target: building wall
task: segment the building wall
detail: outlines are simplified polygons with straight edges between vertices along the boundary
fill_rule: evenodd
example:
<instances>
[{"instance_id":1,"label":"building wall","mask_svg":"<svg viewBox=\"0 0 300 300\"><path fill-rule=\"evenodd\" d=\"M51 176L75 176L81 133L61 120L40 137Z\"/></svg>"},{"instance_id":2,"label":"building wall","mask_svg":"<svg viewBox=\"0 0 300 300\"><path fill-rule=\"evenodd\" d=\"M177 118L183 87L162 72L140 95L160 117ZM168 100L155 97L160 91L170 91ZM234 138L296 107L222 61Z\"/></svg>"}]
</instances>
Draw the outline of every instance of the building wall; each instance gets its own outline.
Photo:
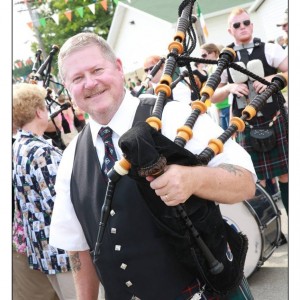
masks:
<instances>
[{"instance_id":1,"label":"building wall","mask_svg":"<svg viewBox=\"0 0 300 300\"><path fill-rule=\"evenodd\" d=\"M165 55L169 54L168 46L173 40L177 25L176 23L172 24L141 11L128 6L122 3L119 3L112 25L108 40L109 44L113 47L117 54L122 59L125 74L131 74L140 68L139 75L142 67L144 58L152 54ZM254 36L260 38L264 41L272 40L283 34L282 28L275 25L281 18L285 10L288 6L288 0L261 0L259 8L251 6L257 10L250 12L251 20L254 24ZM231 43L232 39L230 35L227 31L227 20L230 10L226 10L222 15L204 15L209 35L204 42L211 42L225 46ZM191 56L197 56L199 45L198 44ZM248 10L252 7L244 7ZM131 24L132 20L135 24Z\"/></svg>"},{"instance_id":2,"label":"building wall","mask_svg":"<svg viewBox=\"0 0 300 300\"><path fill-rule=\"evenodd\" d=\"M175 32L173 25L163 20L159 19L141 11L130 8L125 10L124 14L122 14L122 20L119 20L118 29L119 31L116 40L113 40L112 36L108 36L108 43L113 47L117 54L122 60L125 74L133 72L133 71L142 67L144 59L148 56L153 54L162 55L166 55L168 52L168 45L173 40L173 36ZM121 18L120 14L119 19Z\"/></svg>"},{"instance_id":3,"label":"building wall","mask_svg":"<svg viewBox=\"0 0 300 300\"><path fill-rule=\"evenodd\" d=\"M280 27L277 27L276 24L281 18L285 10L288 6L288 0L264 0L261 5L256 11L251 11L246 7L250 14L251 20L254 24L254 31L253 36L261 38L261 40L266 42L270 40L275 40L279 36L284 34ZM227 31L227 19L230 11L222 15L210 17L209 16L205 17L205 21L208 29L209 35L207 39L206 37L206 42L221 44L225 46L231 43L232 41L231 35Z\"/></svg>"}]
</instances>

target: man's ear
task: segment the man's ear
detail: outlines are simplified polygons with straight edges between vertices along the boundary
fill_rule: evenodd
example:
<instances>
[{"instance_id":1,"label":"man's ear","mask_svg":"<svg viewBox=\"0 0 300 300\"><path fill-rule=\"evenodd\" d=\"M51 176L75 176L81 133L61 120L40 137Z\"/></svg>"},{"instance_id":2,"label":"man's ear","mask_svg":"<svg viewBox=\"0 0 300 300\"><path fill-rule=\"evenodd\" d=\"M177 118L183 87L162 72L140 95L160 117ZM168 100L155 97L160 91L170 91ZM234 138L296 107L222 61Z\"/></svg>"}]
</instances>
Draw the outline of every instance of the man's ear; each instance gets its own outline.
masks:
<instances>
[{"instance_id":1,"label":"man's ear","mask_svg":"<svg viewBox=\"0 0 300 300\"><path fill-rule=\"evenodd\" d=\"M232 32L231 28L228 28L227 30L230 35L233 35Z\"/></svg>"}]
</instances>

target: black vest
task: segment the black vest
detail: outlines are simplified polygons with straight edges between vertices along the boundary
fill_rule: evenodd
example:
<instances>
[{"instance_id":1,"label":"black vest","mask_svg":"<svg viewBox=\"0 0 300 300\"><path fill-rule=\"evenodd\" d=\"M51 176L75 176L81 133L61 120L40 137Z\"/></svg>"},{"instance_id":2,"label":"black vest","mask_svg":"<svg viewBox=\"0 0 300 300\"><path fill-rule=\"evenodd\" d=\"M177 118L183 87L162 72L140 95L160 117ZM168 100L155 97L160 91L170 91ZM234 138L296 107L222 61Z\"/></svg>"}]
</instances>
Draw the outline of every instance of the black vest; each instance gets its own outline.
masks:
<instances>
[{"instance_id":1,"label":"black vest","mask_svg":"<svg viewBox=\"0 0 300 300\"><path fill-rule=\"evenodd\" d=\"M277 73L277 69L269 65L266 59L265 52L265 43L261 42L260 39L255 38L254 41L254 47L252 52L249 56L249 60L259 59L262 62L264 70L264 77L275 74ZM271 103L266 102L261 111L266 120L272 119L276 112L279 108L276 94L272 96L273 100ZM240 117L243 110L244 109L239 109L237 105L237 96L233 95L232 111L234 116ZM228 69L228 81L229 83L233 83L232 76L231 78L230 73ZM227 47L234 48L234 44L231 44ZM239 61L238 56L237 57L236 55L235 62ZM254 99L250 99L251 101Z\"/></svg>"},{"instance_id":2,"label":"black vest","mask_svg":"<svg viewBox=\"0 0 300 300\"><path fill-rule=\"evenodd\" d=\"M100 258L95 265L99 277L105 289L106 300L130 300L134 296L144 300L163 299L172 300L179 296L182 290L194 280L194 276L187 271L178 261L171 246L166 241L165 235L154 223L153 218L138 189L135 181L127 176L123 176L116 185L110 215L106 227L101 248ZM71 180L71 199L77 216L82 227L91 251L93 250L96 242L101 210L105 196L106 185L102 175L96 151L93 144L89 125L87 125L78 136Z\"/></svg>"}]
</instances>

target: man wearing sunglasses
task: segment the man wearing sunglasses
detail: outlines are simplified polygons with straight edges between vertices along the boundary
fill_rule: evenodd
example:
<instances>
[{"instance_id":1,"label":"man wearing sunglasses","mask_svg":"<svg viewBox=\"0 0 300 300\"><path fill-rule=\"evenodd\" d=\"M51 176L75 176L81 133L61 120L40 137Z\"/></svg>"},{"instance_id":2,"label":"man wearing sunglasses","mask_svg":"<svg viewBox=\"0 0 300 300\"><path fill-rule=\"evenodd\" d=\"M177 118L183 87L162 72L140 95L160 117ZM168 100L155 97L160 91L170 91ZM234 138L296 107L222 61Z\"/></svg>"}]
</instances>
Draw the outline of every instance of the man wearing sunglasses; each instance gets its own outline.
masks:
<instances>
[{"instance_id":1,"label":"man wearing sunglasses","mask_svg":"<svg viewBox=\"0 0 300 300\"><path fill-rule=\"evenodd\" d=\"M278 103L278 95L274 95L268 99L263 107L256 117L246 123L246 127L244 131L237 134L236 141L248 151L251 156L260 184L265 187L267 180L278 178L279 187L283 204L288 213L288 152L287 129L284 121L283 112L280 111ZM242 65L250 71L270 82L275 75L279 72L288 72L288 61L287 52L280 45L271 43L263 43L257 38L253 38L253 24L247 10L240 8L236 8L230 14L228 20L228 31L235 41L227 47L233 48L236 52L235 62L242 61ZM230 69L223 72L220 83L212 98L212 102L216 103L220 102L230 95L232 98L232 115L240 117L243 110L248 103L253 100L256 95L262 93L267 87L267 86L235 70ZM272 127L272 138L274 143L270 147L262 149L257 149L254 145L253 133L252 129L267 128Z\"/></svg>"}]
</instances>

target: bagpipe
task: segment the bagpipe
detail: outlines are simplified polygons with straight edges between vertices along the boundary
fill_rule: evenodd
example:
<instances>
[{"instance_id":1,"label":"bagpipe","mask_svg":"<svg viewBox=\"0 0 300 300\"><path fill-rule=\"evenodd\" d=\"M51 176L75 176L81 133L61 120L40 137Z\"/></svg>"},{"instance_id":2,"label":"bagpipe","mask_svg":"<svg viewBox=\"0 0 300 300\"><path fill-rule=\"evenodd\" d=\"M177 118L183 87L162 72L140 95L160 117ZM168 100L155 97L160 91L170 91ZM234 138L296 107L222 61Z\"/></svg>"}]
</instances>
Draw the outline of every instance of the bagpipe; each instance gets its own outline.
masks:
<instances>
[{"instance_id":1,"label":"bagpipe","mask_svg":"<svg viewBox=\"0 0 300 300\"><path fill-rule=\"evenodd\" d=\"M174 164L190 166L205 166L215 156L222 152L224 143L232 137L235 132L244 130L246 121L252 119L261 108L269 97L275 93L279 93L287 84L287 77L283 75L276 75L271 83L233 63L236 55L232 48L224 48L217 61L210 61L203 59L189 57L195 45L194 34L192 26L193 20L192 11L195 0L183 0L178 9L179 16L176 33L173 40L168 46L169 53L165 62L163 74L155 90L156 100L151 115L143 122L136 123L133 127L120 137L119 145L123 153L123 158L115 163L114 167L108 172L108 181L106 193L101 213L94 254L94 262L100 254L103 236L109 215L115 187L122 176L127 175L135 179L139 189L153 216L155 222L168 236L168 241L173 247L179 261L205 284L207 288L219 295L225 295L230 291L238 287L244 275L243 270L248 247L248 241L245 235L237 232L223 219L218 205L211 201L192 196L183 204L172 207L166 206L150 187L145 176L158 176L163 173L165 165ZM254 98L244 110L240 118L236 117L232 118L230 126L216 139L211 139L207 147L199 154L194 154L184 148L188 140L192 139L193 127L199 116L207 111L207 104L220 82L221 73L229 67L234 68L258 80L265 82L268 86L264 92ZM177 66L185 66L188 71L191 84L201 98L191 103L192 112L182 127L178 128L175 140L171 141L159 132L162 126L161 119L165 103L171 94L172 76ZM210 75L204 87L199 91L195 83L190 65L191 61L205 63L218 64L215 72ZM188 41L192 46L187 46Z\"/></svg>"},{"instance_id":2,"label":"bagpipe","mask_svg":"<svg viewBox=\"0 0 300 300\"><path fill-rule=\"evenodd\" d=\"M42 52L39 48L36 52L36 57L35 61L33 65L30 81L31 84L37 84L41 83L44 88L46 88L47 92L45 99L46 104L49 112L51 113L49 119L53 124L56 132L45 132L44 135L45 138L52 138L53 144L62 150L66 149L66 146L61 136L61 131L58 127L56 123L55 119L59 114L61 117L61 123L64 133L66 134L71 132L70 126L63 113L64 110L71 108L74 116L74 126L79 129L81 125L75 113L75 111L71 103L71 98L68 92L62 84L54 80L51 74L52 63L54 55L59 51L59 47L57 45L53 45L51 50L49 54L43 63L41 57ZM65 91L69 101L61 104L57 99ZM53 90L49 87L51 83L61 86L59 90L54 97L53 95Z\"/></svg>"}]
</instances>

